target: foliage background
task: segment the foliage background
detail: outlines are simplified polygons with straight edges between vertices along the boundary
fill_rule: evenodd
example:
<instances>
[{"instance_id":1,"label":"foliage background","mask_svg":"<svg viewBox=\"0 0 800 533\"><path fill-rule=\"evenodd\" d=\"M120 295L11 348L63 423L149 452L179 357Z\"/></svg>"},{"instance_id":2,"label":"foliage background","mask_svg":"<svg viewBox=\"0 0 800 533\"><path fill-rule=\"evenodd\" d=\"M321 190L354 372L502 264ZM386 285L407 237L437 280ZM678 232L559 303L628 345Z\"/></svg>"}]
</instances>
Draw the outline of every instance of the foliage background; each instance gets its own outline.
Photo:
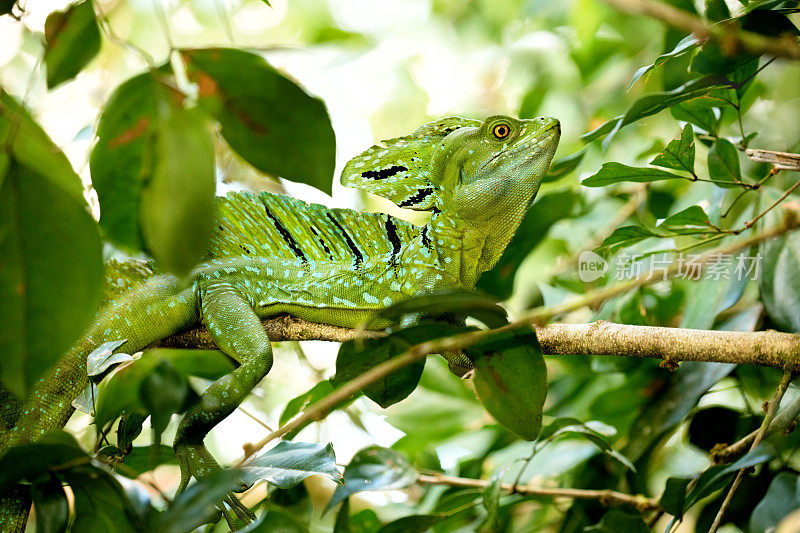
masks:
<instances>
[{"instance_id":1,"label":"foliage background","mask_svg":"<svg viewBox=\"0 0 800 533\"><path fill-rule=\"evenodd\" d=\"M682 132L683 125L667 110L622 129L605 149L600 140L585 145L580 136L622 113L644 94L673 89L688 79L685 60L677 59L628 87L635 72L672 48L685 35L654 20L623 14L595 0L556 2L541 0L271 0L270 7L259 1L95 1L119 40L135 44L160 65L171 48L231 46L260 50L268 61L325 101L337 136L337 171L349 158L379 139L399 136L432 119L455 114L475 118L496 114L557 116L564 130L557 158L585 151L575 171L541 188L544 211L530 238L536 249L524 250L508 304L512 314L537 305L551 305L612 279L586 284L578 279L574 257L616 226L653 227L657 221L697 204L715 220L737 192L707 183L673 180L643 186L627 183L599 189L580 185L608 160L642 167ZM583 438L561 438L538 452L522 473L519 468L532 447L492 421L475 399L469 385L448 374L444 363L429 359L419 388L407 399L383 411L364 398L299 433L297 442L332 442L339 464L348 464L357 451L374 443L403 453L416 468L468 477L581 488L608 488L660 497L669 478L693 477L710 467L709 448L717 442L730 442L755 427L782 373L774 369L685 364L677 373L659 367L656 362L594 358L549 358L550 393L545 415L596 421L604 440L636 464L635 473ZM145 67L141 54L104 37L99 55L72 81L48 91L41 63L45 17L66 2L26 2L22 22L0 16L0 86L21 99L79 172L95 215L100 212L89 174L88 157L99 112L116 86ZM373 509L383 524L405 515L442 514L435 530L558 531L612 531L622 527L647 528L634 514L608 514L598 502L573 502L507 495L499 499L472 489L414 486L400 490L361 493L351 498L352 531L374 531ZM675 281L623 294L597 309L584 308L561 319L566 322L585 322L602 318L620 323L749 330L775 326L762 312L757 283ZM333 373L337 346L327 343L283 344L276 354L276 366L242 410L219 426L207 442L225 463L239 458L242 443L258 441L266 431L254 418L275 428L287 403ZM800 150L800 100L796 62L779 61L762 70L742 100L742 132L757 133L750 146L789 152ZM768 495L796 482L796 436L776 437L777 458L747 480L730 515L729 530L764 531L753 511L760 501L782 519L786 497ZM335 179L332 198L301 183L269 181L218 143L217 194L244 188L284 191L310 201L398 213L392 204L342 188ZM290 490L272 490L267 508L294 516L313 531L331 530L336 513L320 514L334 486L316 478ZM748 194L731 213L741 225L792 184L798 174L783 172L757 193ZM676 531L703 529L720 504L718 490L694 507ZM634 242L638 251L695 244L694 235ZM735 112L720 114L719 136L742 141ZM76 416L69 427L86 447L94 444L87 417ZM744 177L751 182L762 178L766 169L738 155ZM150 474L155 484L167 488L175 481L175 468L167 465ZM706 159L711 143L695 142L699 176L709 178ZM722 2L672 2L684 9L721 9ZM150 435L145 431L134 444L147 445ZM747 6L729 1L735 15ZM121 254L107 243L105 257ZM175 428L167 428L163 438L168 443ZM764 217L773 224L781 215Z\"/></svg>"}]
</instances>

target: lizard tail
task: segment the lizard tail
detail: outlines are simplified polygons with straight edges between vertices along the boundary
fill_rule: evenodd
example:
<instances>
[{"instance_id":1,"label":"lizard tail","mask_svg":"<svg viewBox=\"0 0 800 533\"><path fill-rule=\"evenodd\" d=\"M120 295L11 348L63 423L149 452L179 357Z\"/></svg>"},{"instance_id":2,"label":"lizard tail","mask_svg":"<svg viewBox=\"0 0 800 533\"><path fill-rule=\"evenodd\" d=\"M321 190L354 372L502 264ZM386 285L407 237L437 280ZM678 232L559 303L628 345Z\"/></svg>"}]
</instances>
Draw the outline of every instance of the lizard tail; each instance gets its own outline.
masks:
<instances>
[{"instance_id":1,"label":"lizard tail","mask_svg":"<svg viewBox=\"0 0 800 533\"><path fill-rule=\"evenodd\" d=\"M194 289L183 285L174 276L158 275L145 278L143 272L143 281L115 298L101 308L94 323L81 338L36 385L34 390L19 411L19 416L14 427L0 434L0 456L12 446L35 441L48 431L62 428L73 412L72 400L79 395L88 384L87 369L87 356L103 342L126 339L120 349L134 353L163 338L170 336L195 324L198 318ZM0 496L0 531L22 531L30 505L30 496L9 493Z\"/></svg>"}]
</instances>

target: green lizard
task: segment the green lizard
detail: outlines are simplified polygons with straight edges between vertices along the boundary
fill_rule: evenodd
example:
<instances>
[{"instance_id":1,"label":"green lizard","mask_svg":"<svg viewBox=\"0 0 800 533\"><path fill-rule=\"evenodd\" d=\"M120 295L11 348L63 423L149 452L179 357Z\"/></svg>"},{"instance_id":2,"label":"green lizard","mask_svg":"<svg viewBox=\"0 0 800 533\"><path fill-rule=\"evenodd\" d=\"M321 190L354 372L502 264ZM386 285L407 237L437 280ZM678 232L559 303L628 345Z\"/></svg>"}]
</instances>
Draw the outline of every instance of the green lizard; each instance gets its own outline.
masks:
<instances>
[{"instance_id":1,"label":"green lizard","mask_svg":"<svg viewBox=\"0 0 800 533\"><path fill-rule=\"evenodd\" d=\"M511 239L536 194L561 136L557 119L520 120L494 115L483 122L453 117L426 124L411 135L386 141L351 160L342 171L342 183L383 196L401 207L433 212L428 223L418 227L388 215L327 208L278 195L235 193L217 200L217 229L204 260L185 280L155 272L148 264L132 262L109 264L106 281L114 295L98 314L95 323L36 388L14 428L1 437L0 452L17 443L32 441L48 430L63 427L72 412L71 401L87 386L86 357L92 350L107 340L127 339L123 347L129 354L202 321L220 349L240 364L235 370L212 384L180 422L174 444L181 469L180 491L186 488L192 476L202 476L219 467L202 443L207 433L237 407L272 367L272 349L259 319L284 312L306 320L347 327L356 327L375 311L420 292L452 288L473 288L481 273L493 267Z\"/></svg>"}]
</instances>

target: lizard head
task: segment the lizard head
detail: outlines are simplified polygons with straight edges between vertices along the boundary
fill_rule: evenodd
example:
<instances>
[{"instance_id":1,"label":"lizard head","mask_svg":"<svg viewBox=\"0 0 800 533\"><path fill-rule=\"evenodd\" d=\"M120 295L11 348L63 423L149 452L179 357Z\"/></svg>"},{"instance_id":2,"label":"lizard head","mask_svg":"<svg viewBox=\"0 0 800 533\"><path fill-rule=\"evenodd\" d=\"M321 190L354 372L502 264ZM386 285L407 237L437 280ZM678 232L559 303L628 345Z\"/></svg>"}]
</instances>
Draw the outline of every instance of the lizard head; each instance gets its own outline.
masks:
<instances>
[{"instance_id":1,"label":"lizard head","mask_svg":"<svg viewBox=\"0 0 800 533\"><path fill-rule=\"evenodd\" d=\"M424 125L408 136L387 140L370 148L347 163L342 173L343 185L362 188L392 201L401 207L419 210L443 210L466 221L481 225L499 214L524 213L532 201L554 153L560 133L558 120L550 118L520 120L504 116L492 116L483 121L453 117L444 118Z\"/></svg>"},{"instance_id":2,"label":"lizard head","mask_svg":"<svg viewBox=\"0 0 800 533\"><path fill-rule=\"evenodd\" d=\"M441 180L438 184L445 209L462 219L480 227L489 222L494 232L498 230L497 224L509 219L514 219L515 226L508 229L513 232L538 191L540 183L549 166L560 137L560 126L556 119L545 117L529 120L520 120L505 116L492 116L483 121L480 126L459 128L443 139L434 157L434 165Z\"/></svg>"}]
</instances>

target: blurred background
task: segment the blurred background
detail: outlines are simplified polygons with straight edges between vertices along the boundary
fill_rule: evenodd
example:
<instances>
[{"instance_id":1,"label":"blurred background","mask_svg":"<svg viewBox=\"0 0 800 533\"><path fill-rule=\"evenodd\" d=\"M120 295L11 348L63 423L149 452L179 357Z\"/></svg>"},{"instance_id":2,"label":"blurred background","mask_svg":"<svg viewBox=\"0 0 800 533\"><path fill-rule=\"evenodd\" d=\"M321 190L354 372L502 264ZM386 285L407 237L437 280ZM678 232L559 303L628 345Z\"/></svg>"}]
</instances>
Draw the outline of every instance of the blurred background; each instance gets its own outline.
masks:
<instances>
[{"instance_id":1,"label":"blurred background","mask_svg":"<svg viewBox=\"0 0 800 533\"><path fill-rule=\"evenodd\" d=\"M378 140L407 134L428 121L451 115L479 118L502 113L527 118L547 114L561 120L563 135L556 159L585 152L575 171L542 187L540 196L561 193L566 212L544 228L548 235L521 264L508 305L512 314L535 305L555 303L585 287L576 281L576 254L599 245L596 238L617 220L618 227L629 215L651 223L695 203L707 208L724 199L702 184L668 183L646 190L630 183L613 189L581 187L580 181L598 170L602 162L643 163L681 133L677 122L667 111L642 120L620 132L605 152L599 143L585 145L580 136L623 112L641 95L680 86L680 65L668 67L628 87L635 72L675 45L684 36L656 21L623 14L595 0L270 0L269 4L258 0L95 0L95 4L106 20L101 54L73 81L47 92L41 63L43 23L48 14L69 4L59 0L22 0L22 22L0 16L0 86L27 103L33 115L65 152L84 180L90 204L98 210L87 162L98 114L112 90L128 77L168 60L170 48L232 46L261 51L268 61L325 101L337 138L337 169L332 198L308 186L263 177L220 144L218 148L218 194L241 189L283 191L305 200L336 206L386 211L418 221L420 217L338 184L338 171L349 159ZM426 461L462 475L485 476L529 455L529 444L504 439L464 383L449 374L441 361L429 359L421 386L406 400L384 412L366 398L304 430L296 440L332 441L341 464L367 443L395 446L421 465ZM624 435L633 427L638 410L659 387L652 365L595 359L579 361L548 360L551 382L548 414L599 420ZM225 462L240 457L242 443L260 440L268 427L275 428L286 403L333 373L337 344L311 342L281 344L275 367L244 408L214 430L208 442ZM781 151L797 151L800 145L800 74L780 62L763 71L750 93L742 132L759 132L750 145ZM704 301L693 301L692 284L678 282L611 302L599 315L588 308L567 317L566 321L583 322L601 317L628 323L686 326L685 309L702 309ZM576 467L597 458L598 449L585 441L564 440L549 447L536 457L521 480L537 477L552 485L570 486L589 475ZM663 449L649 457L648 489L659 495L668 476L692 475L711 464L704 451L685 442L688 425L667 440ZM748 398L735 382L723 378L699 401L699 408L721 407L752 413L780 375L753 369ZM401 491L363 494L366 500L389 504L382 509L389 517L415 496ZM736 310L751 312L756 290L751 285ZM171 478L176 470L165 466L155 474ZM698 158L705 158L708 148L698 142ZM742 4L726 2L735 14ZM81 431L81 419L73 420L74 429ZM739 130L728 120L732 137Z\"/></svg>"}]
</instances>

